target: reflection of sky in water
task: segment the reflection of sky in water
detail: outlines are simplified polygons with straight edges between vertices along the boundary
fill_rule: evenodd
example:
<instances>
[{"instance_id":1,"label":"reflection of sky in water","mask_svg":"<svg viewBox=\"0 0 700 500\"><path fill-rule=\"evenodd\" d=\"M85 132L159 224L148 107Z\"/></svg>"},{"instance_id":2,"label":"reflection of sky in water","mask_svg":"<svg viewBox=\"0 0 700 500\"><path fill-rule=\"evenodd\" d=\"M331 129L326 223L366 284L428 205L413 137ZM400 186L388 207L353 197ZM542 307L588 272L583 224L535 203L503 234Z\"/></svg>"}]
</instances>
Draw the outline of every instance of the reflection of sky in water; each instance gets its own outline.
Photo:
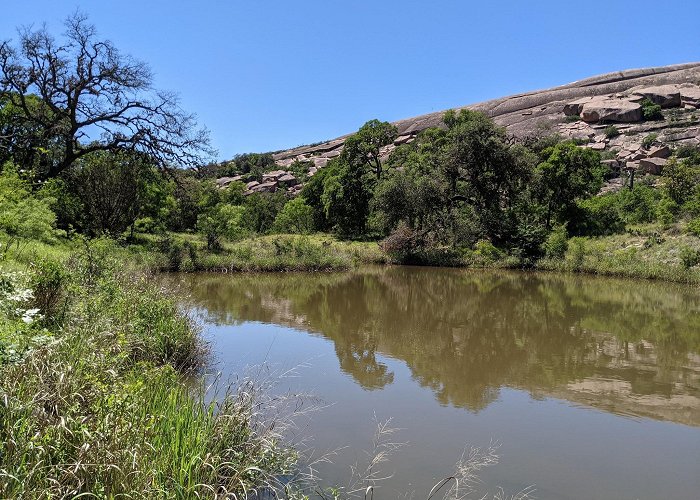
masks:
<instances>
[{"instance_id":1,"label":"reflection of sky in water","mask_svg":"<svg viewBox=\"0 0 700 500\"><path fill-rule=\"evenodd\" d=\"M501 485L512 492L536 482L540 498L691 498L700 488L697 356L687 351L688 337L660 336L662 347L631 337L633 332L618 328L632 312L650 321L644 303L658 316L656 329L672 321L682 333L684 324L673 315L693 304L693 294L662 286L634 292L636 298L625 298L615 281L602 282L605 287L580 294L581 283L542 282L514 283L511 274L505 282L479 281L477 289L487 297L474 300L477 290L457 273L447 272L440 283L448 298L429 296L438 293L420 276L407 275L332 279L325 275L290 282L288 275L258 279L204 276L190 277L194 300L219 326L209 323L205 327L224 377L242 372L244 366L264 363L280 372L296 367L295 376L282 379L278 388L314 394L331 404L313 415L301 430L314 438L312 445L322 451L350 445L320 472L331 482L344 482L351 463L363 460L374 430L373 415L380 419L393 417L393 425L402 429L396 439L409 442L385 468L396 475L384 483L384 499L412 490L421 498L437 480L449 474L466 444L487 445L492 438L502 442L502 463L483 475L487 485ZM470 311L475 307L496 327L488 332ZM472 307L457 311L443 303L460 297ZM430 307L413 310L412 301L431 302ZM390 316L381 318L383 301ZM422 317L432 310L437 318ZM389 332L391 323L402 331ZM219 294L209 303L210 293Z\"/></svg>"}]
</instances>

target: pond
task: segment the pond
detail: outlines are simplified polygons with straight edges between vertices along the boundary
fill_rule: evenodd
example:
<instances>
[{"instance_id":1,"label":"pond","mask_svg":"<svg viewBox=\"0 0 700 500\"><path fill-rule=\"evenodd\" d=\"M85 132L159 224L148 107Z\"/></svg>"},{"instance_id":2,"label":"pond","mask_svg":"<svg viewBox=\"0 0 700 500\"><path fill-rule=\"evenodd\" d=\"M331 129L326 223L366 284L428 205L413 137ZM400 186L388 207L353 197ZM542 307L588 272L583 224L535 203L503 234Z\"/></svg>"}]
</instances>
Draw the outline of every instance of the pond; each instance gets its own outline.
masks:
<instances>
[{"instance_id":1,"label":"pond","mask_svg":"<svg viewBox=\"0 0 700 500\"><path fill-rule=\"evenodd\" d=\"M663 283L553 274L404 267L382 267L344 273L180 275L175 278L190 295L191 307L203 318L206 335L212 344L216 370L229 378L245 370L246 365L264 365L278 371L293 369L294 375L280 379L278 389L314 394L325 404L307 418L299 431L312 439L309 443L319 454L342 447L328 463L317 464L326 485L348 483L352 465L366 462L377 422L391 418L392 441L405 443L380 466L384 479L375 492L376 498L425 497L435 483L452 474L466 447L500 443L498 464L481 471L478 492L504 490L511 495L533 484L540 499L606 499L697 498L700 491L700 291L696 288Z\"/></svg>"}]
</instances>

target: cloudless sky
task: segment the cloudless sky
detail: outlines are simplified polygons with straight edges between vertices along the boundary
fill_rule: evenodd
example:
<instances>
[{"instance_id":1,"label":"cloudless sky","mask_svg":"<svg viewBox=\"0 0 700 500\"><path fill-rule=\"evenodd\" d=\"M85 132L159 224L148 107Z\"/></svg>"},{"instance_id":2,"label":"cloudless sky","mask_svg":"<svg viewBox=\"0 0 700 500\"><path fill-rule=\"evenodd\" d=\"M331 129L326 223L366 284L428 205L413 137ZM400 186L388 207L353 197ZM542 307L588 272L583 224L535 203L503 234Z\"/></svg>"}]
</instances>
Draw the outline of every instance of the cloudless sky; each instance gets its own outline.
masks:
<instances>
[{"instance_id":1,"label":"cloudless sky","mask_svg":"<svg viewBox=\"0 0 700 500\"><path fill-rule=\"evenodd\" d=\"M51 33L62 34L64 18L78 9L87 14L101 36L110 40L122 51L148 63L155 74L155 87L179 92L184 109L194 112L210 132L221 159L231 158L235 153L277 150L331 138L354 131L372 117L390 121L526 91L555 86L602 73L634 68L700 61L700 29L697 0L636 1L632 0L485 0L478 2L463 0L295 0L189 0L0 0L0 38L16 38L16 27L46 23Z\"/></svg>"}]
</instances>

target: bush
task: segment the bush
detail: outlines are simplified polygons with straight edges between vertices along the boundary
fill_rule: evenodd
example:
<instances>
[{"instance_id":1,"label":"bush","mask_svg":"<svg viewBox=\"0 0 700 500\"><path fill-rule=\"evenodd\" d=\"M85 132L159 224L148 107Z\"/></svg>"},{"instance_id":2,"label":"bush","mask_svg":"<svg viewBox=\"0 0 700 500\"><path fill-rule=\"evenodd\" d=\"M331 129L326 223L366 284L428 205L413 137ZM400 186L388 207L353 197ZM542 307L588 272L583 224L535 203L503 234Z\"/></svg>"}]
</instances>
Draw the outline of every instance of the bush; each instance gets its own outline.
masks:
<instances>
[{"instance_id":1,"label":"bush","mask_svg":"<svg viewBox=\"0 0 700 500\"><path fill-rule=\"evenodd\" d=\"M568 248L568 234L565 226L558 226L551 232L544 245L544 251L547 258L563 258Z\"/></svg>"},{"instance_id":2,"label":"bush","mask_svg":"<svg viewBox=\"0 0 700 500\"><path fill-rule=\"evenodd\" d=\"M586 248L585 238L576 237L571 239L567 255L569 261L573 270L576 271L581 270L583 266L585 258L588 252Z\"/></svg>"},{"instance_id":3,"label":"bush","mask_svg":"<svg viewBox=\"0 0 700 500\"><path fill-rule=\"evenodd\" d=\"M416 236L414 232L405 222L401 222L380 244L381 249L386 253L394 260L398 262L404 262L414 254L416 249Z\"/></svg>"},{"instance_id":4,"label":"bush","mask_svg":"<svg viewBox=\"0 0 700 500\"><path fill-rule=\"evenodd\" d=\"M689 233L694 235L700 237L700 217L698 217L693 219L688 223L687 228L687 229Z\"/></svg>"},{"instance_id":5,"label":"bush","mask_svg":"<svg viewBox=\"0 0 700 500\"><path fill-rule=\"evenodd\" d=\"M657 139L658 138L658 134L654 133L652 133L645 136L642 142L642 147L646 149L647 149L651 148Z\"/></svg>"},{"instance_id":6,"label":"bush","mask_svg":"<svg viewBox=\"0 0 700 500\"><path fill-rule=\"evenodd\" d=\"M643 116L644 120L662 120L663 118L662 109L660 105L654 103L654 102L647 98L641 102Z\"/></svg>"},{"instance_id":7,"label":"bush","mask_svg":"<svg viewBox=\"0 0 700 500\"><path fill-rule=\"evenodd\" d=\"M70 280L70 274L63 264L50 260L40 259L31 266L31 273L30 286L33 292L35 307L39 309L45 319L51 321L58 320L57 316L61 302L63 302L64 313L67 302L67 286Z\"/></svg>"},{"instance_id":8,"label":"bush","mask_svg":"<svg viewBox=\"0 0 700 500\"><path fill-rule=\"evenodd\" d=\"M609 126L604 129L604 134L606 138L612 138L616 137L620 135L620 131L619 130L616 126L612 125Z\"/></svg>"},{"instance_id":9,"label":"bush","mask_svg":"<svg viewBox=\"0 0 700 500\"><path fill-rule=\"evenodd\" d=\"M280 212L276 216L272 227L273 231L281 233L304 234L312 233L314 224L313 209L305 201L303 197L298 197L286 203Z\"/></svg>"},{"instance_id":10,"label":"bush","mask_svg":"<svg viewBox=\"0 0 700 500\"><path fill-rule=\"evenodd\" d=\"M578 213L570 219L572 233L579 235L598 236L613 234L623 231L625 225L619 210L617 197L613 194L607 194L587 199L578 203Z\"/></svg>"},{"instance_id":11,"label":"bush","mask_svg":"<svg viewBox=\"0 0 700 500\"><path fill-rule=\"evenodd\" d=\"M655 221L657 217L657 209L660 199L660 194L658 190L642 184L636 184L633 190L625 189L619 192L615 195L618 200L620 214L625 221L629 223L649 223Z\"/></svg>"},{"instance_id":12,"label":"bush","mask_svg":"<svg viewBox=\"0 0 700 500\"><path fill-rule=\"evenodd\" d=\"M29 186L19 176L13 165L5 163L0 174L0 234L4 233L9 239L9 243L4 246L3 253L8 250L9 244L20 239L33 239L45 241L52 241L56 235L54 228L56 217L50 208L53 198L38 198L32 195Z\"/></svg>"},{"instance_id":13,"label":"bush","mask_svg":"<svg viewBox=\"0 0 700 500\"><path fill-rule=\"evenodd\" d=\"M504 252L499 249L493 245L490 241L486 240L479 240L475 245L474 249L476 254L488 263L493 263L501 259L505 256Z\"/></svg>"},{"instance_id":14,"label":"bush","mask_svg":"<svg viewBox=\"0 0 700 500\"><path fill-rule=\"evenodd\" d=\"M691 268L700 264L700 251L685 246L680 249L680 256L683 267L687 269Z\"/></svg>"}]
</instances>

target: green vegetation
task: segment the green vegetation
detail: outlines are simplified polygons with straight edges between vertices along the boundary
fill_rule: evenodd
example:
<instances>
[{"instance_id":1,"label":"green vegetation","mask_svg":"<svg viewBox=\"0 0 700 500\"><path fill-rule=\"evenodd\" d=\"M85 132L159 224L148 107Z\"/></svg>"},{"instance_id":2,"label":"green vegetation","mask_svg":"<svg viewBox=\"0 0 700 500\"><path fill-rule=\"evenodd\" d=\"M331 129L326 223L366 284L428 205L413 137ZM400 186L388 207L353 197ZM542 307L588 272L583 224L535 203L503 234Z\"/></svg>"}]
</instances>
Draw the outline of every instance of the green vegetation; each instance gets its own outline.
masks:
<instances>
[{"instance_id":1,"label":"green vegetation","mask_svg":"<svg viewBox=\"0 0 700 500\"><path fill-rule=\"evenodd\" d=\"M652 101L646 97L641 103L643 116L644 120L663 120L662 109L660 105L656 104Z\"/></svg>"},{"instance_id":2,"label":"green vegetation","mask_svg":"<svg viewBox=\"0 0 700 500\"><path fill-rule=\"evenodd\" d=\"M242 492L268 481L266 474L275 475L289 471L294 455L278 447L276 436L257 427L258 400L249 385L212 403L203 404L203 388L192 387L192 376L203 362L204 347L195 324L179 310L174 297L168 296L145 274L125 268L119 251L111 242L100 240L70 254L66 248L63 260L37 260L25 271L0 271L0 418L0 439L4 444L0 462L0 497L76 497L85 493L104 498L123 496L175 498Z\"/></svg>"},{"instance_id":3,"label":"green vegetation","mask_svg":"<svg viewBox=\"0 0 700 500\"><path fill-rule=\"evenodd\" d=\"M642 141L642 146L646 149L650 149L654 144L658 137L658 133L652 133L647 135L646 135Z\"/></svg>"},{"instance_id":4,"label":"green vegetation","mask_svg":"<svg viewBox=\"0 0 700 500\"><path fill-rule=\"evenodd\" d=\"M0 496L26 496L38 491L47 497L79 496L83 493L109 498L120 496L190 497L231 492L239 494L289 470L293 456L279 447L277 437L259 430L250 390L206 405L195 375L203 362L201 341L194 326L144 272L155 270L236 272L263 271L337 270L368 263L414 263L423 265L534 268L700 282L700 150L680 147L665 169L659 186L642 179L633 188L599 195L606 171L597 152L554 136L516 142L485 115L467 110L446 113L441 127L431 128L385 155L399 132L389 123L371 120L347 139L343 153L307 179L308 163L296 162L291 167L305 183L300 194L248 192L244 184L277 167L271 154L244 154L222 164L203 164L208 151L207 135L196 129L191 115L182 113L172 95L151 92L148 67L124 57L108 42L100 43L82 16L69 18L66 43L61 46L43 30L25 32L19 49L0 43L0 435L5 446L0 457ZM94 80L85 81L88 64L111 69ZM645 119L658 119L660 107L644 102ZM85 130L95 125L103 130L100 140L88 140ZM239 180L219 188L216 177L239 175ZM140 96L138 103L124 109L126 95ZM643 146L650 147L657 137L647 135ZM609 126L607 136L620 132Z\"/></svg>"},{"instance_id":5,"label":"green vegetation","mask_svg":"<svg viewBox=\"0 0 700 500\"><path fill-rule=\"evenodd\" d=\"M616 126L612 125L609 126L604 129L604 134L606 138L612 138L616 137L620 135L620 131L619 130Z\"/></svg>"}]
</instances>

